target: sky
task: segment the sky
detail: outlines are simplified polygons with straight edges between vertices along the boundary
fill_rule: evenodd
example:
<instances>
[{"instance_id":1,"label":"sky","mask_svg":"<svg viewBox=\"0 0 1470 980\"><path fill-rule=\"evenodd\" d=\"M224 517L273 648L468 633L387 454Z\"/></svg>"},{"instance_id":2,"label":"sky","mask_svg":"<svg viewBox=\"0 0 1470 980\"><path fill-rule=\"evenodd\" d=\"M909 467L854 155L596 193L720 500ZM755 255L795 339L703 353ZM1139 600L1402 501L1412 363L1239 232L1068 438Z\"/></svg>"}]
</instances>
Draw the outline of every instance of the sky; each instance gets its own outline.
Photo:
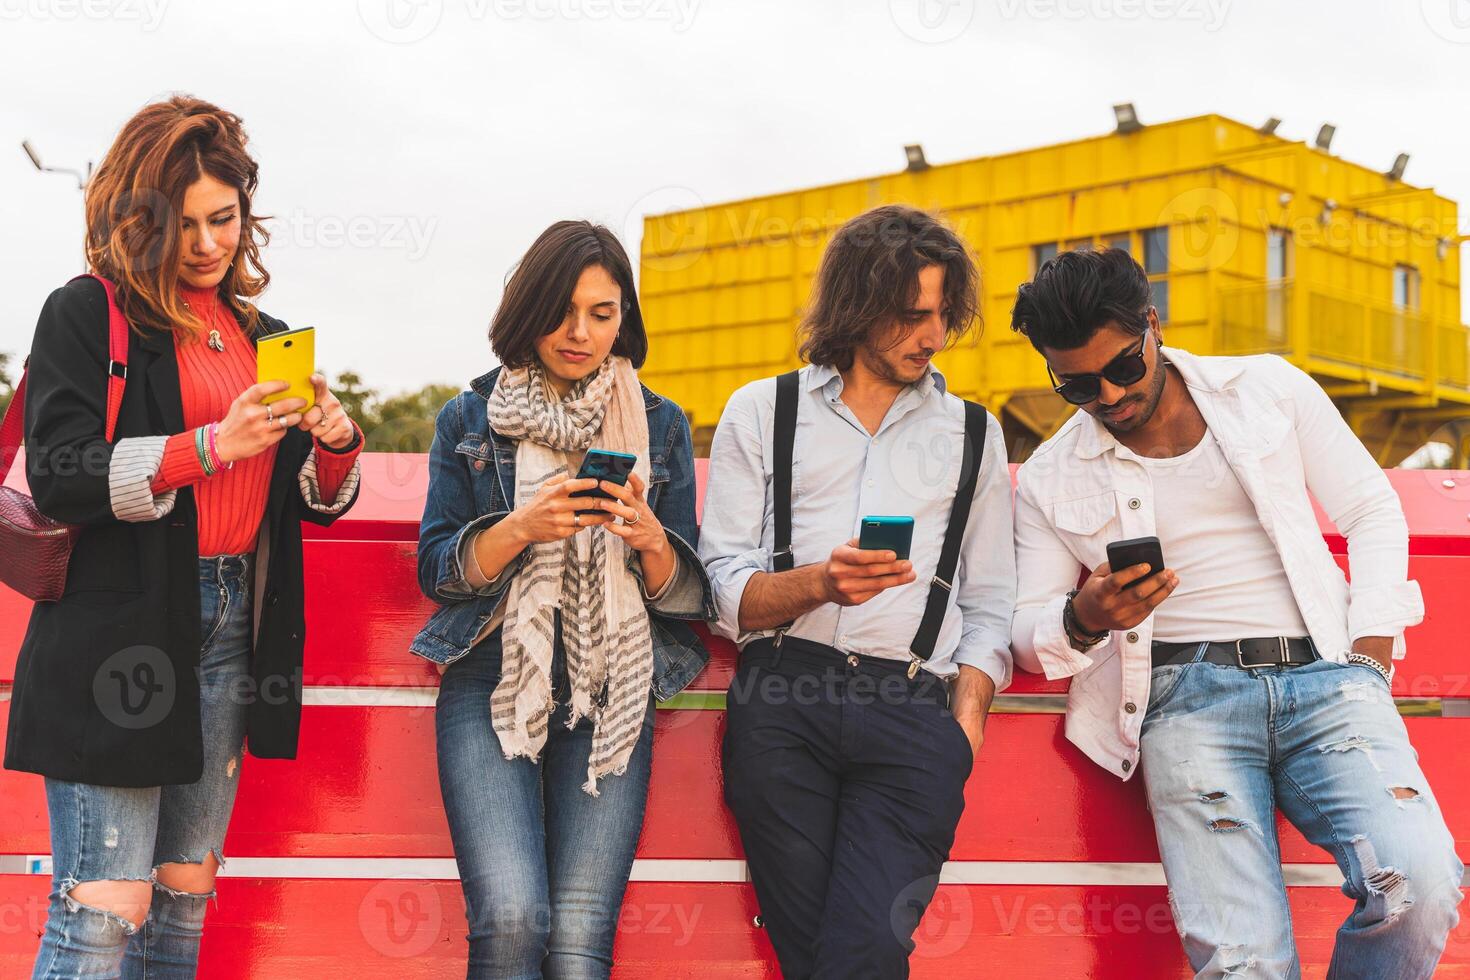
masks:
<instances>
[{"instance_id":1,"label":"sky","mask_svg":"<svg viewBox=\"0 0 1470 980\"><path fill-rule=\"evenodd\" d=\"M610 225L637 259L642 215L901 170L904 144L919 142L935 164L1108 132L1114 103L1133 101L1144 124L1214 112L1254 123L1281 116L1284 137L1310 140L1324 120L1337 124L1334 154L1385 170L1400 151L1413 155L1405 178L1462 202L1461 234L1470 232L1470 0L597 0L209 0L0 0L0 350L24 355L45 296L82 269L81 196L72 177L36 172L19 144L28 138L48 165L79 168L100 158L123 122L147 102L181 91L213 101L243 117L262 174L255 210L275 216L265 262L274 280L259 305L294 326L317 326L318 364L330 373L355 369L369 386L392 393L434 382L461 385L494 365L485 334L508 271L541 230L559 218L590 218Z\"/></svg>"}]
</instances>

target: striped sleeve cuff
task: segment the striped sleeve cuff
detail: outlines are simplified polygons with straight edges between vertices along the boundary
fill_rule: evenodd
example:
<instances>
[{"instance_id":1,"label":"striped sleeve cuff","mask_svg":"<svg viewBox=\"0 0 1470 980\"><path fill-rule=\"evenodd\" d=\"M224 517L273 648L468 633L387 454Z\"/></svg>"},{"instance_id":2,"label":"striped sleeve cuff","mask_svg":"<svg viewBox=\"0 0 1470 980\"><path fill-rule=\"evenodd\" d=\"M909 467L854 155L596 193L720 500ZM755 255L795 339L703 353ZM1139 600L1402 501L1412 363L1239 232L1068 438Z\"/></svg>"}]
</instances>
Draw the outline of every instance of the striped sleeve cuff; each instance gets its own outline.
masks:
<instances>
[{"instance_id":1,"label":"striped sleeve cuff","mask_svg":"<svg viewBox=\"0 0 1470 980\"><path fill-rule=\"evenodd\" d=\"M298 475L299 488L308 507L317 512L329 515L337 514L343 511L352 500L357 491L360 480L360 461L354 459L340 486L336 491L331 503L323 503L318 474L318 461L317 448L313 445Z\"/></svg>"},{"instance_id":2,"label":"striped sleeve cuff","mask_svg":"<svg viewBox=\"0 0 1470 980\"><path fill-rule=\"evenodd\" d=\"M122 521L140 523L156 520L170 513L175 505L177 491L171 489L158 494L153 493L152 484L161 466L170 436L150 436L121 438L114 446L108 475L110 503L115 517Z\"/></svg>"},{"instance_id":3,"label":"striped sleeve cuff","mask_svg":"<svg viewBox=\"0 0 1470 980\"><path fill-rule=\"evenodd\" d=\"M351 443L342 449L335 449L314 439L314 449L316 453L317 476L320 497L335 499L349 472L353 469L364 444L361 431L353 422L355 434Z\"/></svg>"}]
</instances>

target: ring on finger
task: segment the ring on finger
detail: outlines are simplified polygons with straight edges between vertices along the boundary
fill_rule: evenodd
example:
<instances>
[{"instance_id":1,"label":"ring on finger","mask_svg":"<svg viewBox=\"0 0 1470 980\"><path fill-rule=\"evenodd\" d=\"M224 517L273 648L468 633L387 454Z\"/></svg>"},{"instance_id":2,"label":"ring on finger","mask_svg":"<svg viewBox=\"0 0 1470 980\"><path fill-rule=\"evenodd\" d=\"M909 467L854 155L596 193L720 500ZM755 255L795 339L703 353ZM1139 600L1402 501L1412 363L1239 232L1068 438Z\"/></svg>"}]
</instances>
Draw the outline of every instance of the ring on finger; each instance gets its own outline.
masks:
<instances>
[{"instance_id":1,"label":"ring on finger","mask_svg":"<svg viewBox=\"0 0 1470 980\"><path fill-rule=\"evenodd\" d=\"M283 430L289 428L288 418L286 416L282 416L275 419Z\"/></svg>"},{"instance_id":2,"label":"ring on finger","mask_svg":"<svg viewBox=\"0 0 1470 980\"><path fill-rule=\"evenodd\" d=\"M578 527L582 527L582 519L580 513L573 513L573 520L574 526Z\"/></svg>"},{"instance_id":3,"label":"ring on finger","mask_svg":"<svg viewBox=\"0 0 1470 980\"><path fill-rule=\"evenodd\" d=\"M269 405L266 405L267 419L268 422L275 422L275 417L273 412L273 408Z\"/></svg>"},{"instance_id":4,"label":"ring on finger","mask_svg":"<svg viewBox=\"0 0 1470 980\"><path fill-rule=\"evenodd\" d=\"M629 526L636 525L640 519L640 516L635 510L632 519L624 518L624 525Z\"/></svg>"}]
</instances>

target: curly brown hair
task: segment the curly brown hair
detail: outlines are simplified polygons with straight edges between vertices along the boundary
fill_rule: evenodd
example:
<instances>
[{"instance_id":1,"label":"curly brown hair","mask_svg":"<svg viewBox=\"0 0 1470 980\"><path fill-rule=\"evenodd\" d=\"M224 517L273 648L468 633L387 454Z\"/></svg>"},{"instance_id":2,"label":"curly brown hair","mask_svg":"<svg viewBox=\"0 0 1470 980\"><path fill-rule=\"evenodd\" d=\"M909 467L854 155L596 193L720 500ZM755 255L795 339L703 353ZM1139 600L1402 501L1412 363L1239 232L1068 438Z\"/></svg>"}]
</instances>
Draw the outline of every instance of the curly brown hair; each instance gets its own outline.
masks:
<instances>
[{"instance_id":1,"label":"curly brown hair","mask_svg":"<svg viewBox=\"0 0 1470 980\"><path fill-rule=\"evenodd\" d=\"M856 351L868 343L874 334L887 329L917 300L920 270L935 264L944 268L944 313L947 347L966 333L979 321L979 272L968 248L953 230L931 213L898 204L874 208L852 219L839 228L823 254L813 289L813 298L801 321L799 354L805 361L846 370L851 368Z\"/></svg>"},{"instance_id":2,"label":"curly brown hair","mask_svg":"<svg viewBox=\"0 0 1470 980\"><path fill-rule=\"evenodd\" d=\"M114 281L120 306L133 328L192 332L204 328L197 316L183 303L178 290L178 275L182 260L180 218L186 190L205 174L239 191L241 231L239 245L219 289L221 297L244 321L249 333L258 326L258 312L243 299L259 295L270 281L258 254L270 237L261 222L266 219L251 212L251 200L258 182L258 165L246 150L247 137L239 117L201 99L180 95L144 106L122 128L86 188L86 258L93 273Z\"/></svg>"}]
</instances>

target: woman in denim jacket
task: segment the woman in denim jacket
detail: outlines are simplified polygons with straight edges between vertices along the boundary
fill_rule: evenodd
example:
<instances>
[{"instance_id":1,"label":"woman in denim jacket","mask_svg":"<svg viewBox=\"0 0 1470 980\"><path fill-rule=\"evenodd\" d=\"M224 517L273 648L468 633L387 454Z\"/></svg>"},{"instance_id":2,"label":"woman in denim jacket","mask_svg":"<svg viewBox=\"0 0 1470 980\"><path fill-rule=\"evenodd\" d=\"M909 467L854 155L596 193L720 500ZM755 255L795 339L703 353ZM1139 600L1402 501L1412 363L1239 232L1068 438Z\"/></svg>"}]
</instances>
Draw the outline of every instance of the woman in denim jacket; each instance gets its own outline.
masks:
<instances>
[{"instance_id":1,"label":"woman in denim jacket","mask_svg":"<svg viewBox=\"0 0 1470 980\"><path fill-rule=\"evenodd\" d=\"M647 341L627 255L610 231L588 222L554 224L533 245L510 279L489 335L502 366L479 378L440 411L430 457L430 482L420 534L418 569L421 589L440 606L410 646L443 672L435 717L441 787L466 900L470 977L608 977L615 927L643 820L652 753L654 705L686 687L709 657L686 621L714 618L710 587L697 553L694 464L688 422L680 407L642 387L635 373L646 357ZM626 485L574 479L586 449L632 452L638 461ZM571 497L596 486L610 497Z\"/></svg>"}]
</instances>

